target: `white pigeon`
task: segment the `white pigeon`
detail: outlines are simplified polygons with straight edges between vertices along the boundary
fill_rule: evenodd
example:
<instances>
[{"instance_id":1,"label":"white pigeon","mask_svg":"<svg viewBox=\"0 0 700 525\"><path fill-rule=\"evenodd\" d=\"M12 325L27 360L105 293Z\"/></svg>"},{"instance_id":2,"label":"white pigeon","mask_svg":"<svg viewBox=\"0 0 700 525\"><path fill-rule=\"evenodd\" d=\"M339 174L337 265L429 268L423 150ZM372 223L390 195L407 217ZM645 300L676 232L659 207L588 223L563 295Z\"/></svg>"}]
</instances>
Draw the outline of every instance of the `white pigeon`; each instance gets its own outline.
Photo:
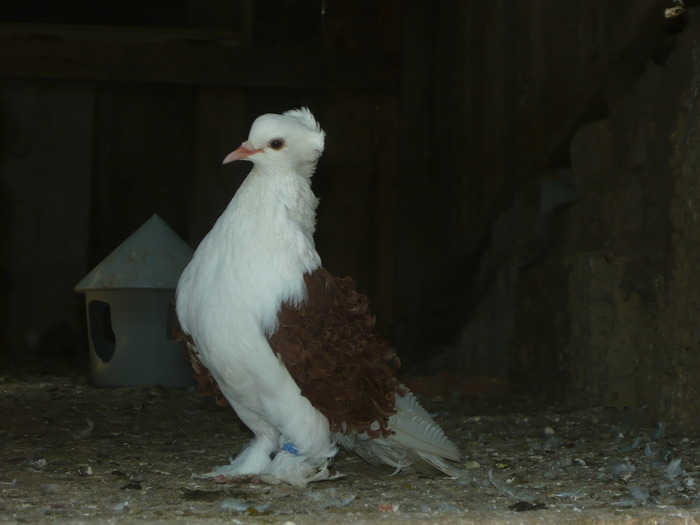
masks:
<instances>
[{"instance_id":1,"label":"white pigeon","mask_svg":"<svg viewBox=\"0 0 700 525\"><path fill-rule=\"evenodd\" d=\"M255 437L229 464L215 469L206 476L253 477L272 483L283 481L300 488L311 481L333 478L328 469L340 444L372 463L385 463L398 471L427 467L458 476L459 451L395 375L400 362L392 350L374 332L374 321L365 296L357 292L350 278L338 279L324 270L313 240L317 199L311 189L311 178L324 147L325 134L307 107L280 114L264 114L254 121L247 141L225 158L223 164L242 159L253 162L253 168L222 215L201 243L178 283L176 298L177 317L201 389L220 393L219 402L230 404Z\"/></svg>"}]
</instances>

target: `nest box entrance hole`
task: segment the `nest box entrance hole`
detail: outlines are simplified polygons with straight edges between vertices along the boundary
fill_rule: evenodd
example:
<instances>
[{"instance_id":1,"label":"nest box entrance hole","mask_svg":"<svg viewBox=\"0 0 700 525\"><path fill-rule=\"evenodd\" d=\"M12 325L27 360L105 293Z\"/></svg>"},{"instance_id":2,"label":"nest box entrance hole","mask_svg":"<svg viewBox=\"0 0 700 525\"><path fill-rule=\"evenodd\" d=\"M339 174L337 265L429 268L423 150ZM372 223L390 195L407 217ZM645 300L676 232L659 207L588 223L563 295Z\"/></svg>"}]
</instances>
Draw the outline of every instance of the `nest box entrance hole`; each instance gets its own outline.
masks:
<instances>
[{"instance_id":1,"label":"nest box entrance hole","mask_svg":"<svg viewBox=\"0 0 700 525\"><path fill-rule=\"evenodd\" d=\"M109 362L114 355L116 343L116 338L112 327L111 310L109 303L99 300L91 300L88 306L89 331L94 350L102 362Z\"/></svg>"}]
</instances>

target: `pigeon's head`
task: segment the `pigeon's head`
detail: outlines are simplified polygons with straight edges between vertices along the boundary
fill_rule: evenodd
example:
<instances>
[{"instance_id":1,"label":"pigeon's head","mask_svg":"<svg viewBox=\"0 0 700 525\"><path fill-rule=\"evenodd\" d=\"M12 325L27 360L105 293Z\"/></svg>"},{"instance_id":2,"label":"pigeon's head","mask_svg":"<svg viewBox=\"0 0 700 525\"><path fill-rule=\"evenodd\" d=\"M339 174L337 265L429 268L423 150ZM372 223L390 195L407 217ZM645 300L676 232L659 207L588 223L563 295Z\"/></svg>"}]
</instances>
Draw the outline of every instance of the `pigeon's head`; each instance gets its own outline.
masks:
<instances>
[{"instance_id":1,"label":"pigeon's head","mask_svg":"<svg viewBox=\"0 0 700 525\"><path fill-rule=\"evenodd\" d=\"M255 120L251 128L248 139L238 148L225 157L223 164L242 159L248 160L260 167L272 169L292 169L302 174L311 175L318 159L323 151L325 134L309 110L305 107L288 111L283 114L266 114L259 117Z\"/></svg>"}]
</instances>

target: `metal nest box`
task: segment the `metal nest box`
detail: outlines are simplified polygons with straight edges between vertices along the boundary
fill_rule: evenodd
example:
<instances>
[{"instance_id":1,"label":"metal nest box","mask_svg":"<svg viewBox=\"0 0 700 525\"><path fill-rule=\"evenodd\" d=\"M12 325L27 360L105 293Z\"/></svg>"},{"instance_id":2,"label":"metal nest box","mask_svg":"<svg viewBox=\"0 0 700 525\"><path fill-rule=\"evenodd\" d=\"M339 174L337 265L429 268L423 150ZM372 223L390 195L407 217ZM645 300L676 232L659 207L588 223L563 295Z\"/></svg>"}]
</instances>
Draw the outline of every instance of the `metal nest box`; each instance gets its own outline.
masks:
<instances>
[{"instance_id":1,"label":"metal nest box","mask_svg":"<svg viewBox=\"0 0 700 525\"><path fill-rule=\"evenodd\" d=\"M173 304L175 291L180 275L192 257L193 250L170 229L160 217L154 215L111 253L76 285L75 292L85 293L92 374L93 383L97 386L145 386L159 384L170 387L184 387L192 384L192 370L184 355L183 345L173 339L172 332L175 321Z\"/></svg>"}]
</instances>

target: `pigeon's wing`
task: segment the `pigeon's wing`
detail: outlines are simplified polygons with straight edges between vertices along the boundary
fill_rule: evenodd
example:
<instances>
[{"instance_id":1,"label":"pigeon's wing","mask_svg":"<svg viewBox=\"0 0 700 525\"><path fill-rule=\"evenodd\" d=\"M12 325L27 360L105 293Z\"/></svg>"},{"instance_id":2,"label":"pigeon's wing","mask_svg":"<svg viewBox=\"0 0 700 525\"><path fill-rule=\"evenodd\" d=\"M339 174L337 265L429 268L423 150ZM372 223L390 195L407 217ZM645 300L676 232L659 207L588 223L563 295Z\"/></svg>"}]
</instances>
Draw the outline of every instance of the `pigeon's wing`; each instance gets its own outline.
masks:
<instances>
[{"instance_id":1,"label":"pigeon's wing","mask_svg":"<svg viewBox=\"0 0 700 525\"><path fill-rule=\"evenodd\" d=\"M369 302L366 296L357 292L352 278L336 278L324 269L320 268L304 276L308 295L300 305L284 304L280 310L277 330L268 338L273 351L278 354L304 395L329 421L331 431L343 433L364 432L373 437L389 435L388 420L395 411L396 394L403 390L395 374L400 364L398 358L385 341L381 340L374 332L375 321L369 309Z\"/></svg>"}]
</instances>

